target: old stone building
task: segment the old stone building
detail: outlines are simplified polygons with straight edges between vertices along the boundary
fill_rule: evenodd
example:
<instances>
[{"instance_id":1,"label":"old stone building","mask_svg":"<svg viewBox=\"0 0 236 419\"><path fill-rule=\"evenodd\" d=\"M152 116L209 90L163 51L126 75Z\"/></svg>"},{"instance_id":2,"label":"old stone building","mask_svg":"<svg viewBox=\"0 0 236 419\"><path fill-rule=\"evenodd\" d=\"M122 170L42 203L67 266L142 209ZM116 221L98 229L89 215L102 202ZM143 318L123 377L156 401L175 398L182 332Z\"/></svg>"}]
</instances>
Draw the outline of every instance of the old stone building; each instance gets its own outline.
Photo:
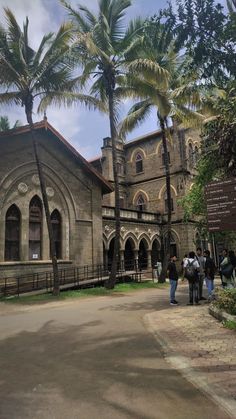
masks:
<instances>
[{"instance_id":1,"label":"old stone building","mask_svg":"<svg viewBox=\"0 0 236 419\"><path fill-rule=\"evenodd\" d=\"M102 263L103 258L102 237L102 195L111 192L111 185L45 120L34 125L38 140L40 157L42 163L54 232L58 259L61 266L74 264L78 266ZM48 235L32 144L32 139L28 125L0 134L1 163L0 168L0 277L35 271L47 270L51 266L50 259Z\"/></svg>"},{"instance_id":2,"label":"old stone building","mask_svg":"<svg viewBox=\"0 0 236 419\"><path fill-rule=\"evenodd\" d=\"M165 241L165 222L167 210L167 205L164 166L164 159L160 132L156 131L138 138L125 144L121 142L117 145L118 157L118 167L121 201L121 218L122 222L121 233L121 261L127 264L129 260L136 260L141 266L150 268L160 258L161 240ZM171 137L168 141L168 150L171 178L172 218L171 252L181 260L185 253L194 248L194 243L198 242L198 236L195 221L185 223L183 219L183 210L178 202L191 187L196 172L195 167L200 149L200 139L197 131L190 129L172 131ZM114 193L104 196L103 202L103 228L104 256L105 262L110 262L113 251L115 229L114 212ZM111 142L110 138L104 138L101 157L91 161L92 165L97 168L109 182L113 183L112 155Z\"/></svg>"}]
</instances>

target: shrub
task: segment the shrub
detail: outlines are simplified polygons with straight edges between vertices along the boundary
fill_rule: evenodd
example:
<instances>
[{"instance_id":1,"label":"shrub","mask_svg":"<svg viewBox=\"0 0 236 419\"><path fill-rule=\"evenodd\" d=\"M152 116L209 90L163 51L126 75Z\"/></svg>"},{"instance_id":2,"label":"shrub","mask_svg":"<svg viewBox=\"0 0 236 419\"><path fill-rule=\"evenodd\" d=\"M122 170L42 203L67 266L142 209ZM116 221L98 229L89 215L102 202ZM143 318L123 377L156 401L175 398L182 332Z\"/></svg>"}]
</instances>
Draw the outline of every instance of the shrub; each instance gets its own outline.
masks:
<instances>
[{"instance_id":1,"label":"shrub","mask_svg":"<svg viewBox=\"0 0 236 419\"><path fill-rule=\"evenodd\" d=\"M232 315L236 315L236 288L232 288L234 289L216 289L215 294L216 300L213 302L214 306L218 307L218 308L223 310Z\"/></svg>"}]
</instances>

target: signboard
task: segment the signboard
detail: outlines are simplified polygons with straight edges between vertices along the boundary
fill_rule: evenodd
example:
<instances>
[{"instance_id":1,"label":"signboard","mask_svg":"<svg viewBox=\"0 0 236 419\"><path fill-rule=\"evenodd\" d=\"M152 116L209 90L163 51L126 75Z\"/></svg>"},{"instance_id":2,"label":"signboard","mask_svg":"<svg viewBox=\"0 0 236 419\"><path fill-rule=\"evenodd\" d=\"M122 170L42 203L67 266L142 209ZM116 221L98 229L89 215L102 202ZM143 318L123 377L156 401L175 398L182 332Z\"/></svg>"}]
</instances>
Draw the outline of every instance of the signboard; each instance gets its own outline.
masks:
<instances>
[{"instance_id":1,"label":"signboard","mask_svg":"<svg viewBox=\"0 0 236 419\"><path fill-rule=\"evenodd\" d=\"M210 232L225 231L229 230L232 231L236 231L236 178L232 178L222 181L217 181L209 183L205 188L205 196L207 207L207 213L208 229Z\"/></svg>"}]
</instances>

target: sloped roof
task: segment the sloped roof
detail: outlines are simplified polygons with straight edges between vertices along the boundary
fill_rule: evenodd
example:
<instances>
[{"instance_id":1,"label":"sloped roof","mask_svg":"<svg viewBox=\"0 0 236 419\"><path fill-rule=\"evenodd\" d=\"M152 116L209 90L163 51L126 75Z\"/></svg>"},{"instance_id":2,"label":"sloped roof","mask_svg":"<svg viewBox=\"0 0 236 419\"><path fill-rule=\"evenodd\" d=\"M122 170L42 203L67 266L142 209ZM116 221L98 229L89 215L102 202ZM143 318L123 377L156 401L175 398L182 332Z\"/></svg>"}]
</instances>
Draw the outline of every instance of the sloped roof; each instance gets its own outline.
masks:
<instances>
[{"instance_id":1,"label":"sloped roof","mask_svg":"<svg viewBox=\"0 0 236 419\"><path fill-rule=\"evenodd\" d=\"M110 184L86 159L63 137L52 125L48 123L46 118L39 122L34 123L34 130L42 130L49 131L62 143L63 143L67 150L73 154L83 166L86 171L90 173L94 177L95 177L100 184L101 184L103 193L109 193L113 191L113 189ZM1 132L0 133L0 138L5 137L15 136L30 132L30 128L29 125L27 125Z\"/></svg>"}]
</instances>

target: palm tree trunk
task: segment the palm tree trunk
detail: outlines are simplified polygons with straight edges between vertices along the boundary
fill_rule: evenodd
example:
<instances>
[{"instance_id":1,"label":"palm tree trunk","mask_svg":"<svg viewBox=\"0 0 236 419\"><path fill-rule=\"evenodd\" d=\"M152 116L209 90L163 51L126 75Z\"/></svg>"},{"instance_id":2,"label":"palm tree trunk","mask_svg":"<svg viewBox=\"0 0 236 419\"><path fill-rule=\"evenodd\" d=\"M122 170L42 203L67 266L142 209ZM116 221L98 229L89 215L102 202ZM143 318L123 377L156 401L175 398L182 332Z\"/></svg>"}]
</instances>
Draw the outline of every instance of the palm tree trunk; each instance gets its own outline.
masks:
<instances>
[{"instance_id":1,"label":"palm tree trunk","mask_svg":"<svg viewBox=\"0 0 236 419\"><path fill-rule=\"evenodd\" d=\"M57 296L60 292L60 285L58 267L57 259L56 254L56 250L50 213L47 195L46 190L45 179L43 174L41 162L39 157L38 146L36 135L32 118L32 111L26 109L26 114L27 120L29 124L33 142L33 146L34 152L38 173L40 184L46 219L48 230L50 247L51 261L52 259L53 275L54 279L53 284L53 295Z\"/></svg>"},{"instance_id":2,"label":"palm tree trunk","mask_svg":"<svg viewBox=\"0 0 236 419\"><path fill-rule=\"evenodd\" d=\"M117 132L115 123L114 110L114 91L112 87L108 90L109 108L110 131L112 143L113 172L114 179L115 205L115 230L114 251L113 256L110 276L108 280L105 285L107 289L113 289L115 285L116 280L117 268L119 262L120 244L120 202L119 183L117 169L117 150L116 146L117 136Z\"/></svg>"},{"instance_id":3,"label":"palm tree trunk","mask_svg":"<svg viewBox=\"0 0 236 419\"><path fill-rule=\"evenodd\" d=\"M164 156L165 175L166 181L167 206L167 227L165 239L162 241L165 243L164 250L164 256L162 264L162 271L160 277L160 282L165 282L168 262L170 257L170 252L171 230L171 223L172 211L171 194L170 179L169 160L167 144L166 137L166 123L165 119L159 116L159 120L161 129L162 140L162 144Z\"/></svg>"}]
</instances>

